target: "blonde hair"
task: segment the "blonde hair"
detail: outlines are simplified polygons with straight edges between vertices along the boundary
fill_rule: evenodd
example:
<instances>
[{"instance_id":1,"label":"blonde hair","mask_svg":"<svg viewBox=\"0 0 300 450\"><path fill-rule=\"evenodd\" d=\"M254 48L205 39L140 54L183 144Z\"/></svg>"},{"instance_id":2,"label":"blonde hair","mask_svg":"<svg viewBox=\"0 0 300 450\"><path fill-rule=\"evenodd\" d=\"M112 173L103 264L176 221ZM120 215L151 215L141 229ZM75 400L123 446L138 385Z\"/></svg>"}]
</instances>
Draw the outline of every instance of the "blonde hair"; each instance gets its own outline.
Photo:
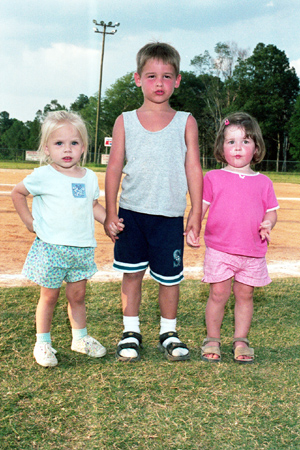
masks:
<instances>
[{"instance_id":1,"label":"blonde hair","mask_svg":"<svg viewBox=\"0 0 300 450\"><path fill-rule=\"evenodd\" d=\"M40 143L38 148L38 152L40 157L40 163L51 163L51 158L45 154L45 149L47 145L48 140L51 134L58 129L62 127L67 123L69 123L75 127L79 133L83 142L84 148L84 152L82 156L82 163L84 164L87 155L88 147L88 134L86 126L84 121L79 114L68 112L64 110L58 111L52 111L47 114L41 127L41 132Z\"/></svg>"},{"instance_id":2,"label":"blonde hair","mask_svg":"<svg viewBox=\"0 0 300 450\"><path fill-rule=\"evenodd\" d=\"M164 64L170 64L174 67L176 78L179 74L180 70L180 56L177 50L173 47L167 43L153 42L154 43L149 43L142 47L137 54L136 61L137 59L137 74L141 75L143 68L148 60L155 59L162 60Z\"/></svg>"},{"instance_id":3,"label":"blonde hair","mask_svg":"<svg viewBox=\"0 0 300 450\"><path fill-rule=\"evenodd\" d=\"M227 116L221 123L219 131L218 131L214 146L214 155L217 161L223 163L227 163L227 162L224 156L224 152L223 148L224 144L224 136L226 127L233 125L243 129L245 132L245 137L250 138L254 141L256 149L252 159L251 164L255 164L261 162L265 155L266 151L264 142L261 130L259 125L255 118L244 112L237 112Z\"/></svg>"}]
</instances>

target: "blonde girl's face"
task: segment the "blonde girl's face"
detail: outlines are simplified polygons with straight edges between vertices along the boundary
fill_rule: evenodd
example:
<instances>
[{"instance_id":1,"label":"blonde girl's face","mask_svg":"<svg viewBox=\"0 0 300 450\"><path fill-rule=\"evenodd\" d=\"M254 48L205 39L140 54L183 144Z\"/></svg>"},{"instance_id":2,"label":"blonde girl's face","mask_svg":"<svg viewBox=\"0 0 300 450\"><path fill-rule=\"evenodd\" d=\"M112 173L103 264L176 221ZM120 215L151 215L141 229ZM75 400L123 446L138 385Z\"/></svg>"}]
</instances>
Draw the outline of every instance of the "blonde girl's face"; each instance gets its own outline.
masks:
<instances>
[{"instance_id":1,"label":"blonde girl's face","mask_svg":"<svg viewBox=\"0 0 300 450\"><path fill-rule=\"evenodd\" d=\"M228 165L227 168L229 170L247 173L247 172L252 172L250 165L257 150L255 143L252 138L246 137L244 128L233 125L230 125L225 128L224 135L224 144L223 146L224 156Z\"/></svg>"},{"instance_id":2,"label":"blonde girl's face","mask_svg":"<svg viewBox=\"0 0 300 450\"><path fill-rule=\"evenodd\" d=\"M75 171L83 153L85 149L81 136L76 127L67 122L65 124L51 133L48 139L45 149L45 154L51 158L53 167L60 171Z\"/></svg>"}]
</instances>

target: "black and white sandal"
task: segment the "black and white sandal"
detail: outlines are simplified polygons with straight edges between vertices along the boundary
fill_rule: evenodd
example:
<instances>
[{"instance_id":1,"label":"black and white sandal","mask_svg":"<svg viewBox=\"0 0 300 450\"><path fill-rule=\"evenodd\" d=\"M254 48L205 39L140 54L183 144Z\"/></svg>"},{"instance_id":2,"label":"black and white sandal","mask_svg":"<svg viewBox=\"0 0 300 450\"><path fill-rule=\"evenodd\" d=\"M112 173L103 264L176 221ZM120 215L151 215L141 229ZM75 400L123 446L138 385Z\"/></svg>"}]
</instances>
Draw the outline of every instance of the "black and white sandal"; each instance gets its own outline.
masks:
<instances>
[{"instance_id":1,"label":"black and white sandal","mask_svg":"<svg viewBox=\"0 0 300 450\"><path fill-rule=\"evenodd\" d=\"M168 332L161 334L159 338L159 347L160 351L164 353L165 357L170 361L180 361L189 360L190 358L190 353L188 348L187 345L181 342L170 342L166 347L163 345L164 341L170 338L175 338L179 339L178 334L175 332ZM173 351L178 348L184 349L188 350L188 353L184 355L177 356L173 355Z\"/></svg>"},{"instance_id":2,"label":"black and white sandal","mask_svg":"<svg viewBox=\"0 0 300 450\"><path fill-rule=\"evenodd\" d=\"M136 362L140 360L140 348L143 348L142 343L142 336L140 333L132 332L124 332L122 336L122 340L129 338L133 338L137 339L139 343L137 344L133 342L129 342L121 343L117 346L116 355L116 357L118 361L129 362ZM129 357L123 356L119 353L125 349L134 349L138 355L134 357Z\"/></svg>"}]
</instances>

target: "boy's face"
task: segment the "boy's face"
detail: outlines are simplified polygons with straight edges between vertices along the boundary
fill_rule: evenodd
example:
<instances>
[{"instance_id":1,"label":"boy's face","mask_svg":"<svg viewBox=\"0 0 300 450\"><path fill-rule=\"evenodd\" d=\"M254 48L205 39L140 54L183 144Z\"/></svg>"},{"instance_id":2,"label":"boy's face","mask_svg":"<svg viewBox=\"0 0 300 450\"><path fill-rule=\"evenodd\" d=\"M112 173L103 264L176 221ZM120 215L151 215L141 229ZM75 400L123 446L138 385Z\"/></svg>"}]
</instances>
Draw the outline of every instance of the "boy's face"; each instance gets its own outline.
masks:
<instances>
[{"instance_id":1,"label":"boy's face","mask_svg":"<svg viewBox=\"0 0 300 450\"><path fill-rule=\"evenodd\" d=\"M181 79L181 75L176 76L175 69L172 64L166 64L161 60L152 58L147 61L142 70L142 74L135 73L134 77L137 86L142 88L144 98L154 102L155 103L162 103L168 101L173 93L174 89L179 87Z\"/></svg>"}]
</instances>

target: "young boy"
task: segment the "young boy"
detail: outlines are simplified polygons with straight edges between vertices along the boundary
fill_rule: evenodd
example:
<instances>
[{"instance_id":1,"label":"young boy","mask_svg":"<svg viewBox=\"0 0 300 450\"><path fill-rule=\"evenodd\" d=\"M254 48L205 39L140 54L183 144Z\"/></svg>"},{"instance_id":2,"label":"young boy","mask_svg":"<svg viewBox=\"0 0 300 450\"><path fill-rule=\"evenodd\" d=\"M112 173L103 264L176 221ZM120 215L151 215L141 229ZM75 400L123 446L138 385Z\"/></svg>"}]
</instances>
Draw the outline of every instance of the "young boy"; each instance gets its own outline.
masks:
<instances>
[{"instance_id":1,"label":"young boy","mask_svg":"<svg viewBox=\"0 0 300 450\"><path fill-rule=\"evenodd\" d=\"M114 126L112 144L105 185L107 214L104 226L107 234L115 243L113 268L123 272L122 289L121 295L122 301L124 332L117 348L117 360L136 362L140 359L140 348L142 341L139 324L139 309L141 301L142 281L146 270L149 265L151 275L159 284L159 304L161 313L159 346L168 360L177 361L189 359L190 355L187 346L179 340L176 330L176 320L179 297L179 284L183 279L183 252L184 242L183 235L186 235L188 245L198 248L201 223L202 186L203 179L199 155L197 122L189 113L177 112L169 106L169 100L175 88L179 87L181 79L179 72L180 58L179 53L170 45L156 42L145 45L137 54L137 71L134 76L136 85L141 88L144 96L144 102L138 110L123 113L117 119ZM119 222L116 203L122 172L125 174L119 204L119 215L124 221L125 229L117 238L113 233L109 224ZM188 189L191 200L191 207L185 231L183 227L183 218L186 205L186 196ZM123 169L124 159L127 163Z\"/></svg>"}]
</instances>

